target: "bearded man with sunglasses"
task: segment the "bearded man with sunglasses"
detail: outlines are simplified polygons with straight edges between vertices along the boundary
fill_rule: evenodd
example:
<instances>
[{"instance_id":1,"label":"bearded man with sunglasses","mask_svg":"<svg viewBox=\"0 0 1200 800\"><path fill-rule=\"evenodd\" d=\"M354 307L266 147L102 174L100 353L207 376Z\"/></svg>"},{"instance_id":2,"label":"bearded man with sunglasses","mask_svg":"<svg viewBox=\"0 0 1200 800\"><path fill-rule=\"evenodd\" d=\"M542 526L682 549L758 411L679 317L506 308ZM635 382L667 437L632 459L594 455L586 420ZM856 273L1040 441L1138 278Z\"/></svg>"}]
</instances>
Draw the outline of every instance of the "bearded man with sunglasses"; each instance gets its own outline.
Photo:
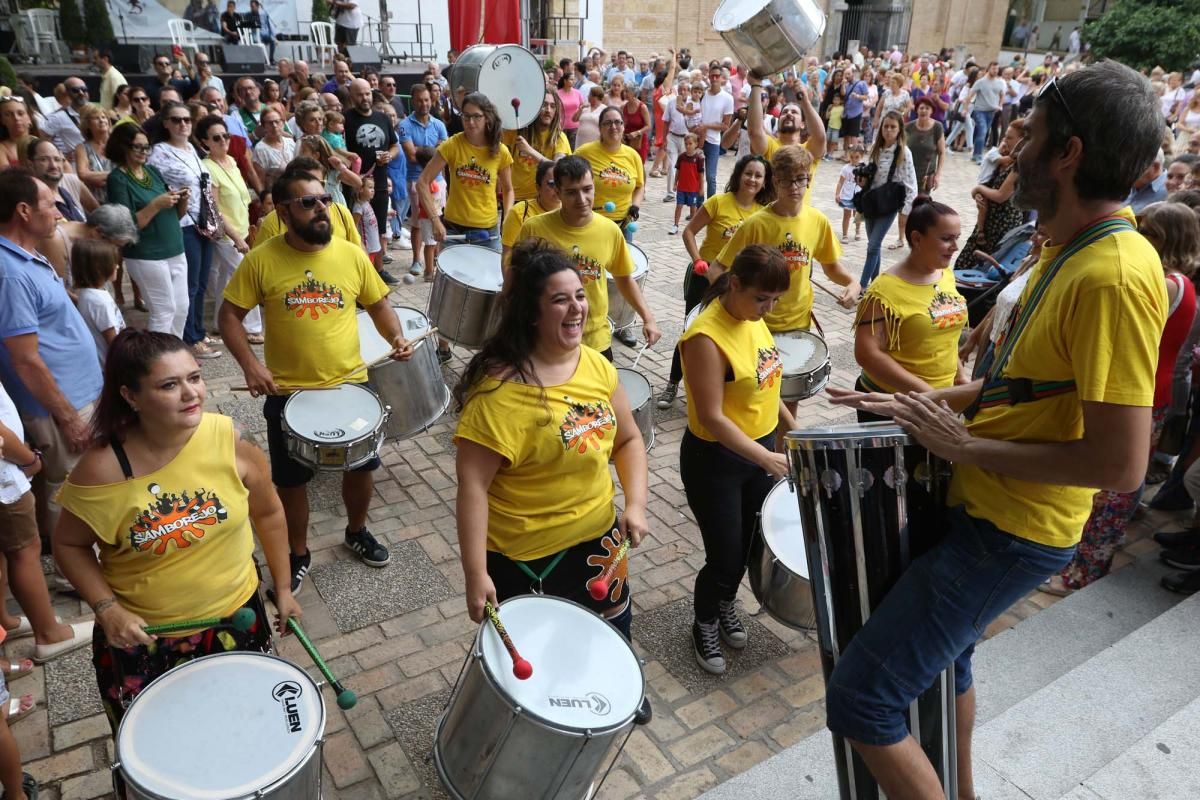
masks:
<instances>
[{"instance_id":1,"label":"bearded man with sunglasses","mask_svg":"<svg viewBox=\"0 0 1200 800\"><path fill-rule=\"evenodd\" d=\"M312 560L307 548L309 509L306 487L314 472L289 456L281 416L289 393L299 390L366 382L367 372L361 357L355 304L365 308L380 335L395 346L391 357L404 361L413 355L387 298L388 290L362 249L334 236L328 210L334 203L321 182L307 172L289 168L272 187L277 212L287 231L247 253L225 290L219 316L221 334L228 349L242 368L251 396L267 396L263 411L268 424L268 445L273 480L284 506L291 554L291 594L298 595ZM370 567L384 567L391 556L366 528L368 508L373 491L373 471L382 466L376 457L360 468L343 473L342 493L347 515L345 545ZM249 310L261 305L265 336L264 365L251 350L243 323Z\"/></svg>"}]
</instances>

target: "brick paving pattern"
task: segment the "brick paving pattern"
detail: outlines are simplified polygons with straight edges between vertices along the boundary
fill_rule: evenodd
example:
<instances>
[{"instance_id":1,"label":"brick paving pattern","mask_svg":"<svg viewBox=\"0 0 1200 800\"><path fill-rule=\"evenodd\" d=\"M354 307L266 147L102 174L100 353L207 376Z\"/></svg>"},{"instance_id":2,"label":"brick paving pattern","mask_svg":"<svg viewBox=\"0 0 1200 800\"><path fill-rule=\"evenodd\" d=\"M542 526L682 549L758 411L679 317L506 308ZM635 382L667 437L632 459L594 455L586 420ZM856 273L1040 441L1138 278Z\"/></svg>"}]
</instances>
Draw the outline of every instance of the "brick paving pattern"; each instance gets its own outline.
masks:
<instances>
[{"instance_id":1,"label":"brick paving pattern","mask_svg":"<svg viewBox=\"0 0 1200 800\"><path fill-rule=\"evenodd\" d=\"M307 630L344 683L359 694L358 707L343 713L326 692L325 797L349 800L444 798L430 760L433 726L448 697L476 629L465 614L455 526L454 415L448 414L422 436L384 445L369 528L389 544L395 558L381 571L361 565L341 544L344 525L337 476L323 475L313 482L310 539L314 567L300 598ZM699 671L690 652L690 596L704 549L679 481L677 450L686 422L683 395L672 410L656 412L658 437L649 459L649 521L653 535L631 557L635 649L642 659L655 717L650 725L636 730L599 796L605 800L691 798L808 736L823 725L823 682L814 637L781 626L762 613L745 584L740 597L752 644L730 658L730 673L720 678ZM113 745L98 702L87 649L46 666L13 683L13 695L33 693L40 708L13 726L28 771L36 777L47 800L83 800L109 795ZM687 258L679 237L666 234L675 207L662 203L664 180L651 178L636 239L652 267L645 291L665 334L662 342L642 357L639 368L658 391L667 377L673 346L683 322L681 277ZM229 354L202 364L209 392L207 408L231 415L266 447L261 402L229 390L243 380ZM832 385L852 386L855 376L849 313L817 290L816 307L832 354ZM975 217L968 198L976 170L963 155L951 156L938 197L963 210L963 242ZM832 201L840 163L824 163L817 174L814 202L840 229L841 214ZM816 398L804 402L798 415L802 427L853 421L853 415ZM987 631L992 636L1056 601L1036 592L1002 615ZM1148 523L1137 523L1117 566L1152 548ZM424 309L430 284L397 286L393 303ZM866 254L864 239L845 245L844 264L857 276ZM59 595L55 610L67 620L82 618L87 608ZM310 665L293 638L281 645L281 654L306 668ZM470 353L457 349L446 376L453 381ZM637 353L614 342L617 366L629 366ZM9 658L29 656L32 638L8 645ZM408 251L392 251L398 276L408 266ZM729 155L720 163L722 186L734 162ZM884 247L884 269L902 254ZM130 324L143 324L142 315L126 310ZM831 285L817 269L816 281Z\"/></svg>"}]
</instances>

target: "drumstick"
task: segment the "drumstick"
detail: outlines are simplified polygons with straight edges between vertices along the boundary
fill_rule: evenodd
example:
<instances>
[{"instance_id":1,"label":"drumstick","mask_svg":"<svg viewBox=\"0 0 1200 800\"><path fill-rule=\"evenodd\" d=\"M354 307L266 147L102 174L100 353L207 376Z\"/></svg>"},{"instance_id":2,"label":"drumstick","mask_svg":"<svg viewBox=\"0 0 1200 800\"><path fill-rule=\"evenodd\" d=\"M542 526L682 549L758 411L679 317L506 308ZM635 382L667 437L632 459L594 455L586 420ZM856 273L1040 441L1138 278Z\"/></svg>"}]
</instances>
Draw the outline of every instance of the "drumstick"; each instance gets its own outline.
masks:
<instances>
[{"instance_id":1,"label":"drumstick","mask_svg":"<svg viewBox=\"0 0 1200 800\"><path fill-rule=\"evenodd\" d=\"M636 370L642 356L649 347L649 339L642 345L632 365L632 369Z\"/></svg>"},{"instance_id":2,"label":"drumstick","mask_svg":"<svg viewBox=\"0 0 1200 800\"><path fill-rule=\"evenodd\" d=\"M217 627L232 627L241 632L249 631L256 619L254 612L248 608L240 608L231 617L215 618L202 618L147 626L143 627L144 632L151 635L164 634Z\"/></svg>"},{"instance_id":3,"label":"drumstick","mask_svg":"<svg viewBox=\"0 0 1200 800\"><path fill-rule=\"evenodd\" d=\"M499 617L498 611L488 600L485 604L485 611L490 621L513 661L513 675L520 680L527 680L533 674L533 667L529 661L521 657Z\"/></svg>"},{"instance_id":4,"label":"drumstick","mask_svg":"<svg viewBox=\"0 0 1200 800\"><path fill-rule=\"evenodd\" d=\"M314 645L309 639L298 621L293 617L288 618L288 627L297 637L302 646L329 684L337 694L337 704L341 709L346 710L354 707L357 702L357 696L353 691L345 688L334 676Z\"/></svg>"},{"instance_id":5,"label":"drumstick","mask_svg":"<svg viewBox=\"0 0 1200 800\"><path fill-rule=\"evenodd\" d=\"M594 600L601 601L607 596L610 590L610 582L618 566L627 555L630 544L630 538L626 537L619 547L613 560L600 576L588 583L588 592Z\"/></svg>"},{"instance_id":6,"label":"drumstick","mask_svg":"<svg viewBox=\"0 0 1200 800\"><path fill-rule=\"evenodd\" d=\"M323 387L297 387L282 385L276 387L283 390L309 390L313 389L322 390L336 389L351 378L365 370L373 369L386 364L393 360L390 353L362 367L357 368L336 379L335 385ZM407 346L414 347L423 340L436 334L439 329L434 326L411 340L407 340ZM239 392L250 391L248 386L233 386L230 391Z\"/></svg>"},{"instance_id":7,"label":"drumstick","mask_svg":"<svg viewBox=\"0 0 1200 800\"><path fill-rule=\"evenodd\" d=\"M836 300L840 301L841 295L816 280L812 280L811 283L818 288L825 292Z\"/></svg>"}]
</instances>

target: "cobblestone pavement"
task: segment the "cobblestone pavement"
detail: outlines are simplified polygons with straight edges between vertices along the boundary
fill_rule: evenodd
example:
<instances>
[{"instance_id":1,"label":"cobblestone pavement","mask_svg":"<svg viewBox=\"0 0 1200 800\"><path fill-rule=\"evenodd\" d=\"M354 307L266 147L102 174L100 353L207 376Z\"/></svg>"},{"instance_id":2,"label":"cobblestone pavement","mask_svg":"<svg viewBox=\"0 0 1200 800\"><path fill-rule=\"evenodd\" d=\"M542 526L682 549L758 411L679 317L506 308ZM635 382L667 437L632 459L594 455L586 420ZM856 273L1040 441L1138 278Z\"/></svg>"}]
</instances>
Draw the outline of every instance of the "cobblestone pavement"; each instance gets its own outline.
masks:
<instances>
[{"instance_id":1,"label":"cobblestone pavement","mask_svg":"<svg viewBox=\"0 0 1200 800\"><path fill-rule=\"evenodd\" d=\"M310 540L314 567L301 598L307 630L346 685L358 692L359 704L348 713L338 709L327 691L328 719L324 752L326 798L444 798L429 759L434 720L446 701L476 629L465 614L454 517L454 417L449 414L422 436L384 445L369 527L387 542L395 556L387 569L373 570L358 563L341 544L344 524L337 481L327 476L313 482ZM823 725L823 683L815 641L762 615L747 586L740 596L754 644L732 658L730 672L720 679L700 672L688 648L689 600L704 551L678 476L677 449L686 421L682 398L671 411L656 411L658 438L649 460L649 520L653 536L632 556L631 579L635 604L634 637L655 711L652 724L636 730L599 796L608 800L634 798L689 799L806 737ZM13 694L33 693L41 707L13 726L28 771L41 782L43 799L95 798L111 792L112 741L98 702L87 650L56 661L13 683ZM663 203L664 180L651 178L636 239L652 264L645 291L664 331L664 340L641 359L639 368L659 390L669 370L671 350L683 324L681 274L687 259L678 236L666 234L674 207ZM265 429L259 401L229 391L242 377L229 355L204 363L209 409L231 415L262 441ZM815 303L832 353L834 385L852 386L855 376L849 314L818 290ZM968 196L976 168L958 154L948 164L939 197L963 210L964 241L975 216ZM840 226L840 214L833 202L839 164L825 163L817 174L814 202ZM853 416L816 398L803 402L798 419L803 427L849 421ZM987 632L991 636L1055 601L1037 592L1010 609ZM425 308L429 285L421 282L393 293L395 304ZM865 256L865 237L847 244L844 263L857 276ZM60 597L56 609L67 620L85 616L82 604ZM1134 554L1154 548L1143 523L1130 536ZM293 638L280 647L284 656L309 667ZM614 342L618 367L630 365L636 353ZM447 371L447 381L463 368L468 353L458 350ZM31 638L8 645L9 657L29 655ZM409 252L393 250L397 275L407 266ZM720 161L722 186L734 160L729 155ZM884 268L902 252L884 249ZM127 311L130 324L142 324L142 315Z\"/></svg>"}]
</instances>

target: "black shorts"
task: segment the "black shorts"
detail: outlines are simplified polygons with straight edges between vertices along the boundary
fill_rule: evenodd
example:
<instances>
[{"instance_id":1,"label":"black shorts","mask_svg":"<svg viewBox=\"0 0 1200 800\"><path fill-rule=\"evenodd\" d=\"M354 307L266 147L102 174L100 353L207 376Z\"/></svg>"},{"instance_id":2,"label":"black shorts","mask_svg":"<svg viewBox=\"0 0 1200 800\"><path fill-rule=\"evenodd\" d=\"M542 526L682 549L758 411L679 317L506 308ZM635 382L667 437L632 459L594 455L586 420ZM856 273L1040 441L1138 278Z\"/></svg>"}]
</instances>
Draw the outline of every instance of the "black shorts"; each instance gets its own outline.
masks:
<instances>
[{"instance_id":1,"label":"black shorts","mask_svg":"<svg viewBox=\"0 0 1200 800\"><path fill-rule=\"evenodd\" d=\"M844 117L842 121L842 126L840 130L840 137L843 139L849 137L859 137L861 134L861 130L863 115L852 118L848 118Z\"/></svg>"},{"instance_id":2,"label":"black shorts","mask_svg":"<svg viewBox=\"0 0 1200 800\"><path fill-rule=\"evenodd\" d=\"M273 483L279 488L293 488L307 484L313 477L315 473L311 468L295 460L289 455L287 445L287 436L282 427L282 414L288 395L271 395L266 397L263 409L263 413L267 423L267 433L268 447ZM358 472L369 472L381 468L381 460L377 456L351 471Z\"/></svg>"}]
</instances>

